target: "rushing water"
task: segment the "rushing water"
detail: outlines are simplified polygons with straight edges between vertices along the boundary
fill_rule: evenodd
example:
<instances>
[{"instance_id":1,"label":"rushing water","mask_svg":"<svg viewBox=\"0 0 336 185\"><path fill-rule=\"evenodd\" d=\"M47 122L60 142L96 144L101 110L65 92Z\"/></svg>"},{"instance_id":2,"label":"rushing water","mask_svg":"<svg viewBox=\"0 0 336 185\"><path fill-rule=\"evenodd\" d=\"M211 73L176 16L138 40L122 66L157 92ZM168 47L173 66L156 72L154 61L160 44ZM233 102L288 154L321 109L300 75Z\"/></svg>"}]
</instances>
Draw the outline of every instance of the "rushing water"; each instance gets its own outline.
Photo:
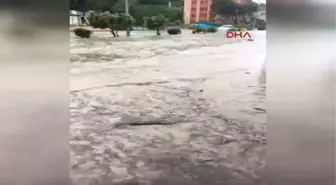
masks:
<instances>
[{"instance_id":1,"label":"rushing water","mask_svg":"<svg viewBox=\"0 0 336 185\"><path fill-rule=\"evenodd\" d=\"M71 35L71 120L71 176L75 185L95 184L105 185L116 184L204 185L227 184L233 185L252 184L263 184L261 173L264 165L265 143L265 77L262 72L265 59L265 32L254 31L252 34L254 41L225 39L225 33L205 34L191 34L187 29L182 35L168 36L170 35L155 36L153 32L133 32L131 37L112 38L109 33L95 33L91 39L78 39Z\"/></svg>"}]
</instances>

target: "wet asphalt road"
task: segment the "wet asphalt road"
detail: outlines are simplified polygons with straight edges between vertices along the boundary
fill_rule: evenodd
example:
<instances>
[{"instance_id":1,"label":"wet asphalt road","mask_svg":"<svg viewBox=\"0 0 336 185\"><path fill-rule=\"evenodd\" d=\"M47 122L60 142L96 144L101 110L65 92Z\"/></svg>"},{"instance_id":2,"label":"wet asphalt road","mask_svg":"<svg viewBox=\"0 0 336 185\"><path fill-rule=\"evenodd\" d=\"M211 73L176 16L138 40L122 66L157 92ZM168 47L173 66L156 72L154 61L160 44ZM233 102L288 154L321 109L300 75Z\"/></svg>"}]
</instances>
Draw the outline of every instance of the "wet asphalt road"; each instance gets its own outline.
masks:
<instances>
[{"instance_id":1,"label":"wet asphalt road","mask_svg":"<svg viewBox=\"0 0 336 185\"><path fill-rule=\"evenodd\" d=\"M262 71L265 59L266 32L253 32L254 42L231 40L227 40L223 33L194 35L186 32L178 36L156 36L151 32L133 32L131 38L122 37L114 39L107 33L96 33L90 40L82 40L71 36L71 112L70 139L71 177L73 185L243 185L258 185L265 184L262 172L265 162L266 126L265 97L265 76Z\"/></svg>"}]
</instances>

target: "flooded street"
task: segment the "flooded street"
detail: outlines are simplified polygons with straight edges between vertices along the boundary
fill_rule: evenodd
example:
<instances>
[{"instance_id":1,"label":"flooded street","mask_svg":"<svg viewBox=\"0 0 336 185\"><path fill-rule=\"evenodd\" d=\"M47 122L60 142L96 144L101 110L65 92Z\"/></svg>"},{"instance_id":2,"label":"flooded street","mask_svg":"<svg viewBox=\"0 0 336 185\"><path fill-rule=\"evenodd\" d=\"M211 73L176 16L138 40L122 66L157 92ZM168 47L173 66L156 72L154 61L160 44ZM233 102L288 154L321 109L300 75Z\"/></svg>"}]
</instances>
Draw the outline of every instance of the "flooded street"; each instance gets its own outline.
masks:
<instances>
[{"instance_id":1,"label":"flooded street","mask_svg":"<svg viewBox=\"0 0 336 185\"><path fill-rule=\"evenodd\" d=\"M132 38L125 38L123 32L119 38L112 38L110 33L95 33L91 39L85 40L70 36L71 75L71 110L70 141L71 177L73 185L241 185L261 185L265 183L262 174L265 162L266 127L265 88L265 76L262 70L265 60L266 31L252 31L253 42L242 40L227 40L224 33L206 34L191 34L189 29L180 35L169 36L165 34L157 37L154 32L132 32Z\"/></svg>"}]
</instances>

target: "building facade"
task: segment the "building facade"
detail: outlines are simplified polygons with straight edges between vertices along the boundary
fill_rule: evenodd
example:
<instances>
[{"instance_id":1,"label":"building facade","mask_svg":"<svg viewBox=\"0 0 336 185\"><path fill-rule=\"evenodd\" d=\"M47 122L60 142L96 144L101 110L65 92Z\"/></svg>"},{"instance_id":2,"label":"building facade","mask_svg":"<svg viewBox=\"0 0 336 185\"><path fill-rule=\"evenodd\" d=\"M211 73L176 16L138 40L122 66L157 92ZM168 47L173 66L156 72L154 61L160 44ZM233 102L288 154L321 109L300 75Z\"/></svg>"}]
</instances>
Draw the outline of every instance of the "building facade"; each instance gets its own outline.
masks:
<instances>
[{"instance_id":1,"label":"building facade","mask_svg":"<svg viewBox=\"0 0 336 185\"><path fill-rule=\"evenodd\" d=\"M195 22L207 22L210 20L210 16L212 0L184 0L184 23L187 24L191 24Z\"/></svg>"},{"instance_id":2,"label":"building facade","mask_svg":"<svg viewBox=\"0 0 336 185\"><path fill-rule=\"evenodd\" d=\"M70 26L78 26L86 24L88 24L88 19L87 21L86 15L85 15L81 12L73 10L70 10L70 14L69 19Z\"/></svg>"}]
</instances>

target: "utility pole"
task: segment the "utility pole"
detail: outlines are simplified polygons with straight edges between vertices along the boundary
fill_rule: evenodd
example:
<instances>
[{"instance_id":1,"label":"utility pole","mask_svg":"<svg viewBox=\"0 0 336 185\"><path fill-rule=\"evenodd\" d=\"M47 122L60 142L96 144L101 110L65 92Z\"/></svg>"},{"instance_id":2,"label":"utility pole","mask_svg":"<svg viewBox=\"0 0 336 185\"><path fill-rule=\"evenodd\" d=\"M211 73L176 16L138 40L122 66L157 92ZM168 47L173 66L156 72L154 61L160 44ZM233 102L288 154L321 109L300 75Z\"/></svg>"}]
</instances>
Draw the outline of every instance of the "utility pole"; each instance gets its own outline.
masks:
<instances>
[{"instance_id":1,"label":"utility pole","mask_svg":"<svg viewBox=\"0 0 336 185\"><path fill-rule=\"evenodd\" d=\"M129 15L129 5L128 0L125 0L125 11L126 15ZM130 28L127 28L126 33L127 36L130 36Z\"/></svg>"}]
</instances>

